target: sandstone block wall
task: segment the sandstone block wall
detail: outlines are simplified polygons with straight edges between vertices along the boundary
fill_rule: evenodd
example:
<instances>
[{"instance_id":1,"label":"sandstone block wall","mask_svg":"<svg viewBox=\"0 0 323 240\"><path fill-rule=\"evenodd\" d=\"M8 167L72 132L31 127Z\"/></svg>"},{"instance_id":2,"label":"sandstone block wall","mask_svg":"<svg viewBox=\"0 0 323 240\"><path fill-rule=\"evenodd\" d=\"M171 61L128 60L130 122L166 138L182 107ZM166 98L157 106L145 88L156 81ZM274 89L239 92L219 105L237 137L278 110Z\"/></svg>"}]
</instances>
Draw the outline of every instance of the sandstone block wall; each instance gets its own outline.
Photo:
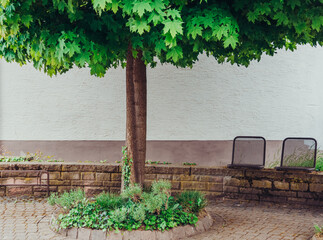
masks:
<instances>
[{"instance_id":1,"label":"sandstone block wall","mask_svg":"<svg viewBox=\"0 0 323 240\"><path fill-rule=\"evenodd\" d=\"M227 198L264 201L277 202L286 202L310 205L318 205L323 206L323 172L313 172L309 173L293 171L278 171L271 169L258 170L242 169L228 169L224 167L217 167L211 168L191 166L162 166L148 165L146 168L145 184L148 188L154 180L165 179L171 181L172 185L172 191L174 194L186 190L197 190L203 192L210 198L222 197ZM51 192L61 192L77 188L81 188L89 195L97 194L103 191L116 192L120 192L121 182L121 167L117 164L79 163L0 163L0 170L1 174L0 181L0 196L7 196L28 195L39 196L46 196L47 192L46 186L47 182L46 177L42 176L42 182L43 186L3 186L7 184L37 184L37 177L31 173L27 173L19 172L19 170L47 170L49 173L49 183ZM9 174L2 170L18 170Z\"/></svg>"}]
</instances>

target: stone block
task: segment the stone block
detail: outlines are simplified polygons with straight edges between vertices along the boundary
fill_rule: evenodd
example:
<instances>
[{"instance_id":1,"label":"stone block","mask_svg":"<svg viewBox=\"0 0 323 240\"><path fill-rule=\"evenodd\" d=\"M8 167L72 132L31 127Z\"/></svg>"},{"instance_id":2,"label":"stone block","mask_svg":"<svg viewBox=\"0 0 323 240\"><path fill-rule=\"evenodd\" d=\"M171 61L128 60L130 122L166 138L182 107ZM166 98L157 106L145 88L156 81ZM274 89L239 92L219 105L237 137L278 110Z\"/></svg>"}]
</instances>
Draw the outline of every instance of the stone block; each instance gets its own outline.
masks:
<instances>
[{"instance_id":1,"label":"stone block","mask_svg":"<svg viewBox=\"0 0 323 240\"><path fill-rule=\"evenodd\" d=\"M272 182L268 180L252 180L252 187L259 188L271 189L272 187Z\"/></svg>"},{"instance_id":2,"label":"stone block","mask_svg":"<svg viewBox=\"0 0 323 240\"><path fill-rule=\"evenodd\" d=\"M78 239L81 240L90 240L92 230L87 228L79 228L78 231Z\"/></svg>"},{"instance_id":3,"label":"stone block","mask_svg":"<svg viewBox=\"0 0 323 240\"><path fill-rule=\"evenodd\" d=\"M119 173L111 173L111 181L121 181L121 174Z\"/></svg>"},{"instance_id":4,"label":"stone block","mask_svg":"<svg viewBox=\"0 0 323 240\"><path fill-rule=\"evenodd\" d=\"M40 181L36 179L38 178L23 177L25 178L18 177L14 179L14 183L18 185L19 184L36 184Z\"/></svg>"},{"instance_id":5,"label":"stone block","mask_svg":"<svg viewBox=\"0 0 323 240\"><path fill-rule=\"evenodd\" d=\"M172 174L174 175L179 174L190 175L190 167L184 167L186 166L181 167L163 166L146 166L145 169L145 174Z\"/></svg>"},{"instance_id":6,"label":"stone block","mask_svg":"<svg viewBox=\"0 0 323 240\"><path fill-rule=\"evenodd\" d=\"M80 178L80 173L78 172L62 172L61 175L61 179L64 180L79 180Z\"/></svg>"},{"instance_id":7,"label":"stone block","mask_svg":"<svg viewBox=\"0 0 323 240\"><path fill-rule=\"evenodd\" d=\"M292 181L290 188L292 189L290 190L297 191L308 191L308 187L309 187L308 183L293 183Z\"/></svg>"},{"instance_id":8,"label":"stone block","mask_svg":"<svg viewBox=\"0 0 323 240\"><path fill-rule=\"evenodd\" d=\"M254 195L258 194L262 194L262 190L261 189L251 188L242 188L241 186L240 191L240 193L248 194L252 194Z\"/></svg>"},{"instance_id":9,"label":"stone block","mask_svg":"<svg viewBox=\"0 0 323 240\"><path fill-rule=\"evenodd\" d=\"M121 187L110 187L110 191L108 192L113 193L120 194L121 190Z\"/></svg>"},{"instance_id":10,"label":"stone block","mask_svg":"<svg viewBox=\"0 0 323 240\"><path fill-rule=\"evenodd\" d=\"M222 176L205 176L201 175L203 176L197 176L198 180L200 181L212 183L221 183L222 185L224 177Z\"/></svg>"},{"instance_id":11,"label":"stone block","mask_svg":"<svg viewBox=\"0 0 323 240\"><path fill-rule=\"evenodd\" d=\"M93 172L82 172L81 174L82 178L80 179L85 180L96 180L96 174Z\"/></svg>"},{"instance_id":12,"label":"stone block","mask_svg":"<svg viewBox=\"0 0 323 240\"><path fill-rule=\"evenodd\" d=\"M47 192L47 186L33 186L33 191L36 192ZM50 192L56 192L57 190L57 186L50 186L49 188Z\"/></svg>"},{"instance_id":13,"label":"stone block","mask_svg":"<svg viewBox=\"0 0 323 240\"><path fill-rule=\"evenodd\" d=\"M71 181L69 180L49 180L49 184L52 186L67 186L71 185Z\"/></svg>"},{"instance_id":14,"label":"stone block","mask_svg":"<svg viewBox=\"0 0 323 240\"><path fill-rule=\"evenodd\" d=\"M297 197L297 196L296 192L290 191L281 191L273 190L269 190L268 193L274 196L278 196L289 197Z\"/></svg>"},{"instance_id":15,"label":"stone block","mask_svg":"<svg viewBox=\"0 0 323 240\"><path fill-rule=\"evenodd\" d=\"M242 179L234 178L230 176L226 176L225 178L224 176L223 182L225 186L233 186L240 187L238 186L245 187L249 187L250 185L248 180L244 179Z\"/></svg>"},{"instance_id":16,"label":"stone block","mask_svg":"<svg viewBox=\"0 0 323 240\"><path fill-rule=\"evenodd\" d=\"M222 192L223 190L223 184L221 183L215 183L217 182L211 183L209 181L208 185L208 189L209 191Z\"/></svg>"},{"instance_id":17,"label":"stone block","mask_svg":"<svg viewBox=\"0 0 323 240\"><path fill-rule=\"evenodd\" d=\"M73 189L77 189L75 187L69 186L58 186L57 192L58 190L59 193L66 192L67 192Z\"/></svg>"},{"instance_id":18,"label":"stone block","mask_svg":"<svg viewBox=\"0 0 323 240\"><path fill-rule=\"evenodd\" d=\"M88 196L92 196L97 195L103 192L103 191L108 192L109 190L109 188L95 187L84 187L85 194Z\"/></svg>"},{"instance_id":19,"label":"stone block","mask_svg":"<svg viewBox=\"0 0 323 240\"><path fill-rule=\"evenodd\" d=\"M200 221L202 222L205 229L206 230L208 230L213 224L213 220L208 214L207 216L201 219Z\"/></svg>"},{"instance_id":20,"label":"stone block","mask_svg":"<svg viewBox=\"0 0 323 240\"><path fill-rule=\"evenodd\" d=\"M109 181L104 181L102 185L102 186L109 187L121 187L121 182Z\"/></svg>"},{"instance_id":21,"label":"stone block","mask_svg":"<svg viewBox=\"0 0 323 240\"><path fill-rule=\"evenodd\" d=\"M182 174L178 175L173 175L173 180L180 181L194 181L199 179L197 177L192 175L187 175Z\"/></svg>"},{"instance_id":22,"label":"stone block","mask_svg":"<svg viewBox=\"0 0 323 240\"><path fill-rule=\"evenodd\" d=\"M100 164L96 165L96 172L113 173L121 173L121 168L120 164L116 163L106 163L104 164Z\"/></svg>"},{"instance_id":23,"label":"stone block","mask_svg":"<svg viewBox=\"0 0 323 240\"><path fill-rule=\"evenodd\" d=\"M311 192L297 192L297 197L299 198L314 199L318 198L317 193Z\"/></svg>"},{"instance_id":24,"label":"stone block","mask_svg":"<svg viewBox=\"0 0 323 240\"><path fill-rule=\"evenodd\" d=\"M109 240L122 240L123 238L122 232L119 231L117 234L115 231L110 231L112 232L107 232L106 239Z\"/></svg>"},{"instance_id":25,"label":"stone block","mask_svg":"<svg viewBox=\"0 0 323 240\"><path fill-rule=\"evenodd\" d=\"M172 235L173 233L172 239L180 239L185 237L185 226L179 226L172 229Z\"/></svg>"},{"instance_id":26,"label":"stone block","mask_svg":"<svg viewBox=\"0 0 323 240\"><path fill-rule=\"evenodd\" d=\"M184 190L188 190L203 191L207 191L208 189L208 183L206 182L193 182L183 181L185 182L181 182L181 189Z\"/></svg>"},{"instance_id":27,"label":"stone block","mask_svg":"<svg viewBox=\"0 0 323 240\"><path fill-rule=\"evenodd\" d=\"M157 179L159 180L163 179L164 180L172 180L173 176L172 174L157 174Z\"/></svg>"},{"instance_id":28,"label":"stone block","mask_svg":"<svg viewBox=\"0 0 323 240\"><path fill-rule=\"evenodd\" d=\"M49 172L49 179L52 180L60 180L61 179L60 176L61 173L59 172Z\"/></svg>"},{"instance_id":29,"label":"stone block","mask_svg":"<svg viewBox=\"0 0 323 240\"><path fill-rule=\"evenodd\" d=\"M162 232L160 231L156 231L156 240L169 240L174 239L173 236L173 231L172 229L167 231Z\"/></svg>"},{"instance_id":30,"label":"stone block","mask_svg":"<svg viewBox=\"0 0 323 240\"><path fill-rule=\"evenodd\" d=\"M274 180L274 184L273 182L275 188L281 190L289 190L290 186L289 182L275 181Z\"/></svg>"},{"instance_id":31,"label":"stone block","mask_svg":"<svg viewBox=\"0 0 323 240\"><path fill-rule=\"evenodd\" d=\"M313 192L323 192L323 184L313 183L312 182L309 186L310 191Z\"/></svg>"},{"instance_id":32,"label":"stone block","mask_svg":"<svg viewBox=\"0 0 323 240\"><path fill-rule=\"evenodd\" d=\"M15 180L14 178L2 178L4 179L0 179L0 183L5 185L8 184L14 184Z\"/></svg>"},{"instance_id":33,"label":"stone block","mask_svg":"<svg viewBox=\"0 0 323 240\"><path fill-rule=\"evenodd\" d=\"M145 174L145 180L157 180L157 174Z\"/></svg>"},{"instance_id":34,"label":"stone block","mask_svg":"<svg viewBox=\"0 0 323 240\"><path fill-rule=\"evenodd\" d=\"M239 192L239 188L238 187L230 186L223 186L223 189L224 193L238 193Z\"/></svg>"},{"instance_id":35,"label":"stone block","mask_svg":"<svg viewBox=\"0 0 323 240\"><path fill-rule=\"evenodd\" d=\"M196 224L195 228L195 232L200 233L205 231L205 229L203 223L204 222L198 221Z\"/></svg>"},{"instance_id":36,"label":"stone block","mask_svg":"<svg viewBox=\"0 0 323 240\"><path fill-rule=\"evenodd\" d=\"M97 181L110 181L111 179L111 174L109 173L96 173L96 177Z\"/></svg>"},{"instance_id":37,"label":"stone block","mask_svg":"<svg viewBox=\"0 0 323 240\"><path fill-rule=\"evenodd\" d=\"M181 182L177 181L173 181L171 182L172 188L172 189L177 190L179 190L181 187Z\"/></svg>"},{"instance_id":38,"label":"stone block","mask_svg":"<svg viewBox=\"0 0 323 240\"><path fill-rule=\"evenodd\" d=\"M5 189L7 190L7 194L5 195L10 196L28 195L32 195L33 194L32 190L32 186L24 187L13 186L9 186Z\"/></svg>"},{"instance_id":39,"label":"stone block","mask_svg":"<svg viewBox=\"0 0 323 240\"><path fill-rule=\"evenodd\" d=\"M71 182L71 186L104 186L102 181L90 180L72 180Z\"/></svg>"},{"instance_id":40,"label":"stone block","mask_svg":"<svg viewBox=\"0 0 323 240\"><path fill-rule=\"evenodd\" d=\"M67 236L73 239L77 239L78 237L78 229L76 228L71 228L67 230Z\"/></svg>"},{"instance_id":41,"label":"stone block","mask_svg":"<svg viewBox=\"0 0 323 240\"><path fill-rule=\"evenodd\" d=\"M184 231L186 237L188 237L194 235L196 232L194 227L190 225L186 225L188 226L184 226L183 232Z\"/></svg>"}]
</instances>

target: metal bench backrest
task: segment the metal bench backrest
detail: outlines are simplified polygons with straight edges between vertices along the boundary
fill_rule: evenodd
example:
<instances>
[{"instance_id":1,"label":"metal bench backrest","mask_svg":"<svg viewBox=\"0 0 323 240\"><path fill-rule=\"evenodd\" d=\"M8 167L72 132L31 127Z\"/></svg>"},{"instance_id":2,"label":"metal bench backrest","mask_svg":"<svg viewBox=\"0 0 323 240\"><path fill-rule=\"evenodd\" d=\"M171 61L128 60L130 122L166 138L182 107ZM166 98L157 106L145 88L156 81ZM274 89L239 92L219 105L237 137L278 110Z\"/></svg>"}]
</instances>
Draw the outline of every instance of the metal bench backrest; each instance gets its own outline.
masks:
<instances>
[{"instance_id":1,"label":"metal bench backrest","mask_svg":"<svg viewBox=\"0 0 323 240\"><path fill-rule=\"evenodd\" d=\"M316 161L317 145L317 141L313 138L303 138L289 137L284 139L282 147L281 164L277 169L280 170L288 169L301 170L315 170Z\"/></svg>"},{"instance_id":2,"label":"metal bench backrest","mask_svg":"<svg viewBox=\"0 0 323 240\"><path fill-rule=\"evenodd\" d=\"M266 141L264 137L258 136L236 136L233 141L232 160L231 164L227 167L236 167L257 168L263 168L265 164L266 145Z\"/></svg>"}]
</instances>

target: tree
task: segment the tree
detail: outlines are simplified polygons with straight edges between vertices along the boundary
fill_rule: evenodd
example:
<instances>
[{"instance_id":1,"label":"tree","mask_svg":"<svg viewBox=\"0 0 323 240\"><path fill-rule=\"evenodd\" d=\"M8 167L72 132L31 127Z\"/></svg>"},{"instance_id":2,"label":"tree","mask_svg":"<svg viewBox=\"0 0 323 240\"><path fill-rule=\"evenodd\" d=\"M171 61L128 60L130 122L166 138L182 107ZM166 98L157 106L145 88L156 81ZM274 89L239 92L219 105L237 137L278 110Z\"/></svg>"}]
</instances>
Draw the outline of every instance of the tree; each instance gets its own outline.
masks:
<instances>
[{"instance_id":1,"label":"tree","mask_svg":"<svg viewBox=\"0 0 323 240\"><path fill-rule=\"evenodd\" d=\"M60 73L64 73L75 66L80 67L89 67L94 75L102 77L110 67L126 66L127 106L127 144L129 157L133 159L132 182L143 183L146 148L146 65L153 67L158 63L170 63L179 67L192 67L202 52L215 57L219 63L228 62L246 66L253 60L260 60L263 53L273 56L277 49L285 48L294 51L299 44L323 45L323 0L230 0L226 1L214 0L94 0L90 1L80 0L0 0L0 55L8 62L14 61L20 64L32 62L35 68L43 71L51 76Z\"/></svg>"}]
</instances>

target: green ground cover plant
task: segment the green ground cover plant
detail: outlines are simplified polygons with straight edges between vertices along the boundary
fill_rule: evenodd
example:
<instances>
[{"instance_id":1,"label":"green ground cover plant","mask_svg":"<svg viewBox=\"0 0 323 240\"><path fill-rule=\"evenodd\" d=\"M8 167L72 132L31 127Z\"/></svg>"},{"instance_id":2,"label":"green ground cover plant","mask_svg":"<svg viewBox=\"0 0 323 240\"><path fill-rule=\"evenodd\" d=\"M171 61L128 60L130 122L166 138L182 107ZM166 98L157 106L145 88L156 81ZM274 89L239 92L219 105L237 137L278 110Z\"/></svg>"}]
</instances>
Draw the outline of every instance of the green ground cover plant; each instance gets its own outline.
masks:
<instances>
[{"instance_id":1,"label":"green ground cover plant","mask_svg":"<svg viewBox=\"0 0 323 240\"><path fill-rule=\"evenodd\" d=\"M314 224L315 234L315 235L319 237L323 237L323 225L321 226L320 226L316 224L315 226Z\"/></svg>"},{"instance_id":2,"label":"green ground cover plant","mask_svg":"<svg viewBox=\"0 0 323 240\"><path fill-rule=\"evenodd\" d=\"M59 228L64 229L74 227L83 227L95 229L109 230L127 230L129 231L138 229L147 230L167 230L177 226L190 224L193 225L198 221L199 214L203 214L203 210L207 203L204 195L197 192L185 192L173 198L170 193L171 183L163 180L153 182L150 191L144 191L137 185L131 185L123 191L120 195L108 193L103 193L93 198L86 198L83 191L77 190L65 193L61 195L55 194L51 195L47 202L52 205L58 205L64 210L56 219Z\"/></svg>"}]
</instances>

